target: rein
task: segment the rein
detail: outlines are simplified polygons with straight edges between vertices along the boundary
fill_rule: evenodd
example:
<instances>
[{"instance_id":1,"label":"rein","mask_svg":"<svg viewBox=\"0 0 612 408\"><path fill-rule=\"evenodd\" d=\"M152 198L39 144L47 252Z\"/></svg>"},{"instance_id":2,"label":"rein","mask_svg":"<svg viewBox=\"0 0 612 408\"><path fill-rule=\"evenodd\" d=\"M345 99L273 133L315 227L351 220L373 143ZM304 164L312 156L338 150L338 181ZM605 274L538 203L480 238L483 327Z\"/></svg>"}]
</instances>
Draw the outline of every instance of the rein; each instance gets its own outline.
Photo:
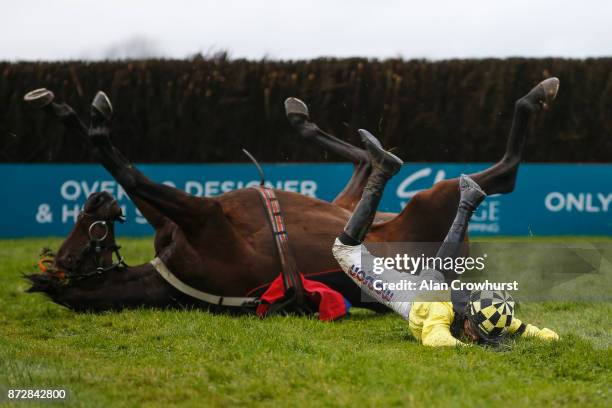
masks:
<instances>
[{"instance_id":1,"label":"rein","mask_svg":"<svg viewBox=\"0 0 612 408\"><path fill-rule=\"evenodd\" d=\"M128 267L119 251L121 247L116 245L102 246L99 241L95 241L95 247L91 246L92 241L90 241L79 256L79 260L94 249L95 255L95 259L97 267L91 271L77 274L71 274L66 277L71 278L84 278L102 274L123 267ZM98 255L104 251L111 251L115 254L117 261L108 266L105 267L100 264L100 259Z\"/></svg>"}]
</instances>

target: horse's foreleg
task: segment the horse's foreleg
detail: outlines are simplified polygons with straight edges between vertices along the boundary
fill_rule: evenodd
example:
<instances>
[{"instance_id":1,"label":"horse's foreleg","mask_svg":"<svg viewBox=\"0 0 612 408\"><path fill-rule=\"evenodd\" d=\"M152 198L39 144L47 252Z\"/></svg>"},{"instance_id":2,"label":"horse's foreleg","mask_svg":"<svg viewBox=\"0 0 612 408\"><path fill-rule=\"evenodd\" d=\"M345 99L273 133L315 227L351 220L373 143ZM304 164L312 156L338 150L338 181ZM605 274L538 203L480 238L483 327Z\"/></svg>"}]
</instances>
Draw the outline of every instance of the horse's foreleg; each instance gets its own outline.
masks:
<instances>
[{"instance_id":1,"label":"horse's foreleg","mask_svg":"<svg viewBox=\"0 0 612 408\"><path fill-rule=\"evenodd\" d=\"M91 112L91 125L88 131L88 138L96 148L97 157L101 163L121 185L129 196L138 201L141 212L151 223L163 223L166 218L188 231L199 226L205 219L201 216L209 210L220 212L219 206L214 199L200 198L192 196L178 189L165 185L153 182L137 169L113 146L109 136L109 124L112 114L112 108L110 102L104 93L99 92L92 103ZM147 215L154 218L150 221Z\"/></svg>"},{"instance_id":2,"label":"horse's foreleg","mask_svg":"<svg viewBox=\"0 0 612 408\"><path fill-rule=\"evenodd\" d=\"M348 183L342 191L333 201L333 203L348 210L352 211L360 199L364 188L371 171L371 166L366 151L323 131L310 119L308 108L305 103L296 98L288 98L285 102L285 108L287 117L290 123L293 127L304 140L311 141L323 148L337 154L353 163L354 167L352 176Z\"/></svg>"},{"instance_id":3,"label":"horse's foreleg","mask_svg":"<svg viewBox=\"0 0 612 408\"><path fill-rule=\"evenodd\" d=\"M558 78L549 78L536 86L530 92L515 103L514 115L505 153L502 159L490 168L470 176L490 195L508 193L514 190L518 169L522 156L527 133L529 120L533 114L545 108L556 96L559 85Z\"/></svg>"},{"instance_id":4,"label":"horse's foreleg","mask_svg":"<svg viewBox=\"0 0 612 408\"><path fill-rule=\"evenodd\" d=\"M113 146L95 146L94 152L97 159L103 166L122 186L128 195L145 219L157 230L163 227L167 223L168 218L145 198L133 193L134 189L126 187L131 183L134 184L134 179L148 179L138 170ZM125 174L125 168L132 173L131 177ZM137 172L138 176L134 176Z\"/></svg>"},{"instance_id":5,"label":"horse's foreleg","mask_svg":"<svg viewBox=\"0 0 612 408\"><path fill-rule=\"evenodd\" d=\"M38 89L25 95L24 99L26 103L35 108L42 108L48 113L58 118L70 132L77 134L89 148L91 148L96 156L107 170L123 166L129 165L129 162L118 152L113 152L113 148L110 142L101 146L96 146L92 141L88 134L88 128L78 116L72 107L65 103L59 103L54 101L54 95L51 91L44 89ZM130 197L145 219L157 230L164 226L167 220L166 217L142 199L127 192Z\"/></svg>"}]
</instances>

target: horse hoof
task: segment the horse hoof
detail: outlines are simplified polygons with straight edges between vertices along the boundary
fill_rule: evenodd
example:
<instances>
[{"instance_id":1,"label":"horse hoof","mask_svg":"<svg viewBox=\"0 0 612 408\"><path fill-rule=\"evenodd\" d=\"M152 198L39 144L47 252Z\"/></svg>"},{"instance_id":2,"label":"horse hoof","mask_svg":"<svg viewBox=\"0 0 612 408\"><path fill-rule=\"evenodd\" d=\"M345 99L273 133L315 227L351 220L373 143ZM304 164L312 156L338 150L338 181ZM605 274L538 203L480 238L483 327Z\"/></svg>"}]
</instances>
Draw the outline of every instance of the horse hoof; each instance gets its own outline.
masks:
<instances>
[{"instance_id":1,"label":"horse hoof","mask_svg":"<svg viewBox=\"0 0 612 408\"><path fill-rule=\"evenodd\" d=\"M286 115L289 118L298 118L302 121L309 120L309 111L307 105L302 101L293 97L291 97L286 99L284 103Z\"/></svg>"},{"instance_id":2,"label":"horse hoof","mask_svg":"<svg viewBox=\"0 0 612 408\"><path fill-rule=\"evenodd\" d=\"M543 81L539 84L542 88L544 95L544 99L543 103L547 105L551 103L556 97L558 92L560 83L559 79L555 77L551 77Z\"/></svg>"},{"instance_id":3,"label":"horse hoof","mask_svg":"<svg viewBox=\"0 0 612 408\"><path fill-rule=\"evenodd\" d=\"M107 95L102 91L98 91L94 98L92 102L91 107L97 114L101 115L104 119L108 120L112 119L113 111L112 105Z\"/></svg>"},{"instance_id":4,"label":"horse hoof","mask_svg":"<svg viewBox=\"0 0 612 408\"><path fill-rule=\"evenodd\" d=\"M49 105L53 102L54 98L53 92L44 88L40 88L29 92L24 96L23 101L34 108L43 108Z\"/></svg>"},{"instance_id":5,"label":"horse hoof","mask_svg":"<svg viewBox=\"0 0 612 408\"><path fill-rule=\"evenodd\" d=\"M522 103L529 107L530 110L537 111L539 108L548 109L550 104L556 97L559 87L559 79L555 77L551 77L541 82L532 89L526 96L521 99Z\"/></svg>"}]
</instances>

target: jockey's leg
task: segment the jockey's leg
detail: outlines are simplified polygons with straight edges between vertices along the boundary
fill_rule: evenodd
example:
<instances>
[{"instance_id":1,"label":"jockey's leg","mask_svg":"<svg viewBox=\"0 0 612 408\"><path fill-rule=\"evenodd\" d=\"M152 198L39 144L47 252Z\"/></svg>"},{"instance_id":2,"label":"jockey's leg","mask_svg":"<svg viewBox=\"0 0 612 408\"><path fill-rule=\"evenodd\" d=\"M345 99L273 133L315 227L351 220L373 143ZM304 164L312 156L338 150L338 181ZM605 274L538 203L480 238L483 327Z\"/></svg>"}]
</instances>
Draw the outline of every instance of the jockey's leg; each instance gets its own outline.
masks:
<instances>
[{"instance_id":1,"label":"jockey's leg","mask_svg":"<svg viewBox=\"0 0 612 408\"><path fill-rule=\"evenodd\" d=\"M374 285L374 281L399 282L403 280L411 280L416 281L424 278L441 282L445 279L438 271L429 271L420 277L392 270L385 270L384 276L376 275L369 265L362 265L362 257L372 257L362 244L374 219L375 214L386 184L389 179L399 171L402 161L391 153L384 151L376 138L366 131L359 130L370 157L373 169L371 174L363 191L362 197L345 227L343 232L336 238L332 250L334 256L345 273L363 290L374 299L390 308L407 319L410 312L412 297L410 292L394 292L386 290L378 290Z\"/></svg>"},{"instance_id":2,"label":"jockey's leg","mask_svg":"<svg viewBox=\"0 0 612 408\"><path fill-rule=\"evenodd\" d=\"M393 290L377 290L374 281L396 283L403 281L411 281L418 285L421 281L438 282L436 283L449 282L457 277L453 270L446 270L438 271L430 269L424 270L417 276L392 270L385 269L383 275L374 273L368 261L374 258L360 242L364 237L360 234L363 229L360 225L354 234L360 238L354 240L346 231L336 239L333 248L333 252L341 267L350 278L373 298L389 307L403 317L408 319L412 303L419 291ZM486 195L474 181L465 175L460 178L460 200L455 219L435 257L443 259L449 257L454 258L460 254L470 218ZM457 299L461 301L463 293L452 293ZM363 216L363 224L367 225L369 221ZM366 258L366 266L361 262Z\"/></svg>"},{"instance_id":3,"label":"jockey's leg","mask_svg":"<svg viewBox=\"0 0 612 408\"><path fill-rule=\"evenodd\" d=\"M465 237L470 219L475 211L486 196L478 184L468 176L462 175L459 180L460 198L457 211L453 222L448 232L436 254L436 257L441 259L458 257L464 251L462 246L466 244ZM452 270L442 270L448 283L457 277L456 273Z\"/></svg>"},{"instance_id":4,"label":"jockey's leg","mask_svg":"<svg viewBox=\"0 0 612 408\"><path fill-rule=\"evenodd\" d=\"M442 273L433 269L423 270L419 276L386 268L382 274L374 273L370 263L366 261L366 265L362 265L362 259L371 260L373 258L364 245L360 244L355 245L343 243L342 235L336 238L332 248L333 254L343 271L370 297L390 308L404 318L408 319L412 304L418 294L418 290L392 290L380 289L384 283L414 282L417 286L422 280L438 283L446 282ZM379 281L379 288L375 287L375 281Z\"/></svg>"},{"instance_id":5,"label":"jockey's leg","mask_svg":"<svg viewBox=\"0 0 612 408\"><path fill-rule=\"evenodd\" d=\"M468 176L462 175L459 180L460 199L457 211L453 222L443 242L436 255L438 257L455 257L458 253L458 246L464 242L469 222L474 212L487 195L475 181Z\"/></svg>"},{"instance_id":6,"label":"jockey's leg","mask_svg":"<svg viewBox=\"0 0 612 408\"><path fill-rule=\"evenodd\" d=\"M519 165L522 158L523 150L528 129L529 120L534 114L546 108L555 99L559 86L559 80L555 78L548 78L537 85L528 94L516 101L515 106L513 120L507 143L506 151L502 159L492 167L471 176L482 188L488 195L513 192Z\"/></svg>"},{"instance_id":7,"label":"jockey's leg","mask_svg":"<svg viewBox=\"0 0 612 408\"><path fill-rule=\"evenodd\" d=\"M333 203L348 210L352 211L359 200L369 175L371 171L371 167L368 155L366 151L342 140L320 129L310 118L308 108L305 103L296 98L288 98L285 102L285 108L287 117L290 123L303 139L314 142L323 148L332 152L352 162L354 166L353 173L350 180L342 191L333 201Z\"/></svg>"},{"instance_id":8,"label":"jockey's leg","mask_svg":"<svg viewBox=\"0 0 612 408\"><path fill-rule=\"evenodd\" d=\"M354 245L360 244L364 239L373 221L387 181L399 171L403 162L394 155L382 149L379 141L371 134L368 131L360 129L359 132L369 155L372 167L372 171L363 190L361 198L346 225L341 239L346 243L350 243Z\"/></svg>"}]
</instances>

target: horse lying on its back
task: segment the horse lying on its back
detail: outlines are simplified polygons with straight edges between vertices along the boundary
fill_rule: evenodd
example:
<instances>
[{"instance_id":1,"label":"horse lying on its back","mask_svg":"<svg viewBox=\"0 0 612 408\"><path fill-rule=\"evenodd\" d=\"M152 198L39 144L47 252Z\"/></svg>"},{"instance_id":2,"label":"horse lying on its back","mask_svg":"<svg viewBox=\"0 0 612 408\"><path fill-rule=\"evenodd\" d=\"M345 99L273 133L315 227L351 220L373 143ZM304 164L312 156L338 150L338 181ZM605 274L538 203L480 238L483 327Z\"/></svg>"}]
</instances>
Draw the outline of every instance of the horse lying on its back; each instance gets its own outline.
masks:
<instances>
[{"instance_id":1,"label":"horse lying on its back","mask_svg":"<svg viewBox=\"0 0 612 408\"><path fill-rule=\"evenodd\" d=\"M87 128L69 105L54 102L51 91L38 90L26 95L26 101L60 118L69 129L78 134L100 162L120 184L155 231L154 245L156 254L177 278L196 289L223 297L257 296L277 277L282 268L273 237L259 194L255 189L241 189L212 198L192 196L172 187L152 182L132 165L111 143L109 127L112 114L111 103L103 92L98 93L92 102L91 125ZM50 269L56 272L29 276L33 284L31 291L43 291L53 300L76 310L101 310L143 306L162 307L180 305L209 306L178 291L162 279L150 263L130 268L120 262L113 263L113 254L116 248L113 223L121 217L121 211L113 198L106 193L96 193L89 198L74 228L59 250ZM355 164L354 174L346 187L332 203L289 192L275 190L286 221L290 247L299 271L311 279L319 280L343 294L353 305L379 309L378 303L364 302L360 290L340 270L331 253L334 238L342 229L360 197L371 169L364 151L320 130L310 119L306 105L293 97L286 101L287 118L301 137L342 155ZM381 222L372 226L367 241L441 242L453 220L459 199L458 179L443 180L414 196L400 214L380 214ZM557 91L550 79L535 87L528 95L517 101L506 153L501 161L480 173L469 175L489 194L509 193L513 190L530 117L541 108L532 103L534 93ZM106 234L96 233L101 228L107 228Z\"/></svg>"}]
</instances>

